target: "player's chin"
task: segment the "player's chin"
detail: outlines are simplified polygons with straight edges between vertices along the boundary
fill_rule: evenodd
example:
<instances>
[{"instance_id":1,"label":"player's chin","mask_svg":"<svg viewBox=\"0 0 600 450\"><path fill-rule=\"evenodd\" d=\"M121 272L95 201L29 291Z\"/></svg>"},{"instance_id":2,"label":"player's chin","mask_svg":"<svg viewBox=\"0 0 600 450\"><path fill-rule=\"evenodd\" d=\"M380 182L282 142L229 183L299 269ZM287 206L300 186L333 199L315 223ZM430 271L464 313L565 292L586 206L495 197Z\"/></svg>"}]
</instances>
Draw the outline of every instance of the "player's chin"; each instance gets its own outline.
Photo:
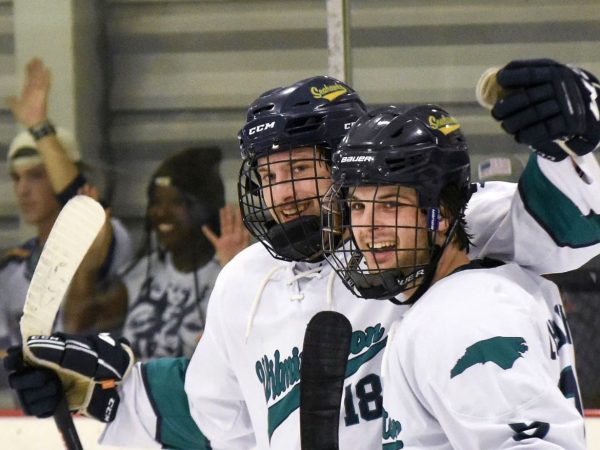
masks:
<instances>
[{"instance_id":1,"label":"player's chin","mask_svg":"<svg viewBox=\"0 0 600 450\"><path fill-rule=\"evenodd\" d=\"M392 251L379 251L375 252L371 251L367 252L366 261L367 267L372 271L376 271L394 269L398 269L398 264L397 255L395 251L391 250Z\"/></svg>"}]
</instances>

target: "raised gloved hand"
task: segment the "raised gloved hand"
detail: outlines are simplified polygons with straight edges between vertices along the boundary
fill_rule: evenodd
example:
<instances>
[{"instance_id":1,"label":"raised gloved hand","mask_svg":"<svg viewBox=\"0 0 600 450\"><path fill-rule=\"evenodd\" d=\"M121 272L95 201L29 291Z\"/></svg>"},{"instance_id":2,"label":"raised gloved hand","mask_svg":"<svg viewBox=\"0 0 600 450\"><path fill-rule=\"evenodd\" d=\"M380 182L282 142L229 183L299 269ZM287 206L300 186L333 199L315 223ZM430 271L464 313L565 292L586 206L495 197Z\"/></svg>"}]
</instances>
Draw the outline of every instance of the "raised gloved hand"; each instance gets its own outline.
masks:
<instances>
[{"instance_id":1,"label":"raised gloved hand","mask_svg":"<svg viewBox=\"0 0 600 450\"><path fill-rule=\"evenodd\" d=\"M540 155L552 160L562 160L569 154L583 155L595 149L600 141L600 85L597 78L585 70L563 64L547 59L512 61L497 73L497 83L502 87L503 97L496 102L492 110L493 117L500 121L507 132L514 135L517 142L528 144Z\"/></svg>"},{"instance_id":2,"label":"raised gloved hand","mask_svg":"<svg viewBox=\"0 0 600 450\"><path fill-rule=\"evenodd\" d=\"M9 385L16 390L20 402L25 413L39 417L47 417L52 416L64 391L70 411L81 413L107 423L114 419L120 401L117 386L128 374L134 362L134 358L127 341L122 338L116 340L108 334L81 336L57 333L51 336L33 336L29 338L23 351L20 347L12 347L4 361L5 368L9 371ZM23 363L22 351L26 352L29 365Z\"/></svg>"}]
</instances>

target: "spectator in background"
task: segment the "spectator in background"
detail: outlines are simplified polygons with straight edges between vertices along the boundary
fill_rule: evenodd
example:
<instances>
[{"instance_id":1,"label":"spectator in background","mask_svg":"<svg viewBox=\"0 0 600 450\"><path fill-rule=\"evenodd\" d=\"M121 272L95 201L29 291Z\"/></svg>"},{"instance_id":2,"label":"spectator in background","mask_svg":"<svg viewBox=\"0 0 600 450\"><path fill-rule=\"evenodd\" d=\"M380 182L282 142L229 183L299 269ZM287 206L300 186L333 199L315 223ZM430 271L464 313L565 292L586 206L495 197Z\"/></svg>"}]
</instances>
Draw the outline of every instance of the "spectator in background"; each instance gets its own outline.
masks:
<instances>
[{"instance_id":1,"label":"spectator in background","mask_svg":"<svg viewBox=\"0 0 600 450\"><path fill-rule=\"evenodd\" d=\"M148 198L145 235L138 257L124 273L121 280L108 293L84 295L75 303L85 308L78 315L81 329L109 329L116 325L115 321L125 317L123 335L128 338L137 357L142 360L165 356L191 356L204 327L207 304L216 278L222 266L249 244L249 234L243 225L239 210L231 205L225 206L224 185L217 168L221 158L219 148L205 149L189 148L164 160L151 177L147 190ZM76 276L75 283L81 278L86 278L87 262L97 260L88 253ZM94 297L94 301L84 301Z\"/></svg>"},{"instance_id":2,"label":"spectator in background","mask_svg":"<svg viewBox=\"0 0 600 450\"><path fill-rule=\"evenodd\" d=\"M7 160L19 211L24 221L37 229L37 235L19 246L7 251L0 264L0 349L20 343L19 321L30 281L44 244L63 205L78 192L89 193L96 192L88 184L81 170L81 155L73 135L64 129L54 127L47 117L47 105L50 88L50 72L40 59L32 59L27 66L24 85L20 97L14 97L9 100L14 119L27 129L16 136L10 144ZM106 227L104 235L108 242L107 249L99 263L103 280L117 274L119 268L130 262L133 255L131 240L128 233L119 222L112 220ZM68 308L64 308L58 328L68 330L72 320Z\"/></svg>"},{"instance_id":3,"label":"spectator in background","mask_svg":"<svg viewBox=\"0 0 600 450\"><path fill-rule=\"evenodd\" d=\"M0 259L0 354L4 354L9 346L19 344L21 340L19 322L30 281L49 233L63 205L72 197L78 193L92 194L97 197L95 189L88 185L81 171L81 155L74 136L63 128L56 127L48 120L47 105L50 88L50 72L40 59L32 59L27 66L23 88L20 96L9 99L11 110L16 121L26 128L14 138L9 147L7 158L8 170L13 181L14 191L19 212L24 222L36 228L36 236L9 250ZM119 222L113 219L106 224L102 235L106 242L104 254L98 254L99 262L98 280L102 282L117 274L120 268L130 262L133 256L133 247L128 232ZM71 331L72 317L70 307L61 308L57 329ZM0 366L0 406L13 407L13 398L2 390L6 385L6 375Z\"/></svg>"}]
</instances>

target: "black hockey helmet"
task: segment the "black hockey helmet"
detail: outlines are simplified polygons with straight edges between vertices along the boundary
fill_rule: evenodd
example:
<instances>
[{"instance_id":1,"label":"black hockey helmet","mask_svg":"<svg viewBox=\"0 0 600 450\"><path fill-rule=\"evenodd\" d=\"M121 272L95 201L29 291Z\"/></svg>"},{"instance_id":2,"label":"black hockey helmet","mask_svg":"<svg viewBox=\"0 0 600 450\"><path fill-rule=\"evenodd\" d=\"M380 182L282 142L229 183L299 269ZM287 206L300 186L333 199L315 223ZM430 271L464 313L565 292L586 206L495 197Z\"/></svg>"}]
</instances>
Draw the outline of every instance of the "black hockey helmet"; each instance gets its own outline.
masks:
<instances>
[{"instance_id":1,"label":"black hockey helmet","mask_svg":"<svg viewBox=\"0 0 600 450\"><path fill-rule=\"evenodd\" d=\"M345 138L333 157L332 177L334 182L344 180L345 183L367 184L394 184L414 187L419 194L419 202L422 207L439 207L439 193L444 186L452 183L467 190L470 182L470 163L466 141L460 129L460 124L442 108L434 105L422 105L410 109L394 106L390 106L373 111L358 121Z\"/></svg>"},{"instance_id":2,"label":"black hockey helmet","mask_svg":"<svg viewBox=\"0 0 600 450\"><path fill-rule=\"evenodd\" d=\"M264 93L248 107L246 122L238 135L243 160L262 156L283 150L308 146L318 146L328 158L336 148L352 124L366 112L366 107L356 92L348 85L334 78L326 76L317 76L299 81L289 86L277 88Z\"/></svg>"},{"instance_id":3,"label":"black hockey helmet","mask_svg":"<svg viewBox=\"0 0 600 450\"><path fill-rule=\"evenodd\" d=\"M416 300L430 282L442 251L450 240L459 221L455 220L443 249L434 244L439 217L440 195L443 189L450 185L454 186L464 204L459 211L460 218L470 194L470 164L467 146L458 122L443 109L434 105L421 105L410 108L392 106L376 110L364 116L355 123L332 157L332 177L335 182L323 201L323 233L324 251L332 256L331 261L335 269L350 289L358 296L367 298L388 299L394 297L401 292L419 286L424 286L412 299ZM411 243L415 248L401 248L396 234L393 250L396 255L396 268L367 267L366 252L376 254L378 250L359 249L354 233L350 209L352 201L349 197L355 188L362 185L379 186L404 186L414 188L417 195L417 204L414 209L416 215L420 211L427 211L427 248L416 249L417 227L415 226L415 240ZM424 259L415 256L411 265L402 265L399 261L398 253L413 251L416 256L418 250L425 251L430 255ZM339 236L350 237L342 248L338 246ZM396 223L392 225L397 229L402 227ZM372 223L377 221L373 214ZM376 204L375 193L372 202Z\"/></svg>"},{"instance_id":4,"label":"black hockey helmet","mask_svg":"<svg viewBox=\"0 0 600 450\"><path fill-rule=\"evenodd\" d=\"M366 107L356 92L348 85L334 78L323 76L318 76L299 81L289 86L266 91L248 107L246 123L238 134L243 162L240 174L238 189L241 212L245 224L253 236L260 240L275 258L291 261L316 261L322 259L320 221L318 215L305 215L289 221L277 219L273 214L274 209L265 204L265 193L271 192L275 184L260 179L258 172L269 169L271 155L289 153L288 166L297 160L292 156L291 149L312 148L312 156L305 158L305 162L313 166L323 163L329 167L331 154L336 148L353 122L366 113ZM317 176L315 169L313 177L315 188L311 198L319 204L325 192L319 192L318 180L330 179L329 174ZM286 207L293 209L295 204L312 200L300 195L294 190L293 198ZM293 183L293 178L283 182Z\"/></svg>"}]
</instances>

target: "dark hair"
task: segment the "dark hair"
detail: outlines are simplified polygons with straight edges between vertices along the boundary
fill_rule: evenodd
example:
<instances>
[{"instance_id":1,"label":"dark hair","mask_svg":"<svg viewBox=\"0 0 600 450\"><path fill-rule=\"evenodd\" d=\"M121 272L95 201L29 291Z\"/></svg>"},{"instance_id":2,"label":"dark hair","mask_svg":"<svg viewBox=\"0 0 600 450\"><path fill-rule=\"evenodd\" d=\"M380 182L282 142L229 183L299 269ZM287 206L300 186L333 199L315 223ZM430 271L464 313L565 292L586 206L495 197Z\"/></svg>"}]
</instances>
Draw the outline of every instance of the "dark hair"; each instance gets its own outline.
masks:
<instances>
[{"instance_id":1,"label":"dark hair","mask_svg":"<svg viewBox=\"0 0 600 450\"><path fill-rule=\"evenodd\" d=\"M440 205L443 216L450 216L450 219L457 220L453 242L457 243L460 250L468 250L471 243L472 236L466 231L465 209L470 196L468 190L464 188L459 188L456 184L452 183L443 187L440 193Z\"/></svg>"}]
</instances>

